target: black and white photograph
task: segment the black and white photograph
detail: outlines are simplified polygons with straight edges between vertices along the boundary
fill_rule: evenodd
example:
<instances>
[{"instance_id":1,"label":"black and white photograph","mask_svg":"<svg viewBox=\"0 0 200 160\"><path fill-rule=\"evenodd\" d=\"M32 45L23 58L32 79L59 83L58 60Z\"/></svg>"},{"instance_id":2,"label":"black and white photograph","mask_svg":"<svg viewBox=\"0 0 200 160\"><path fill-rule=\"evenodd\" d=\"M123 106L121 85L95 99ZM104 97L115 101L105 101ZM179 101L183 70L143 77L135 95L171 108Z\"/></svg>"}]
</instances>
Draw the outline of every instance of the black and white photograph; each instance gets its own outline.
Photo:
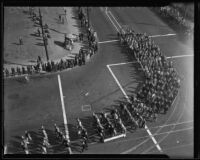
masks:
<instances>
[{"instance_id":1,"label":"black and white photograph","mask_svg":"<svg viewBox=\"0 0 200 160\"><path fill-rule=\"evenodd\" d=\"M44 154L49 155L72 154L130 155L165 155L171 158L194 158L194 20L194 2L172 2L166 5L156 6L58 6L3 6L3 63L2 67L3 75L3 151L5 155L19 154L23 155Z\"/></svg>"}]
</instances>

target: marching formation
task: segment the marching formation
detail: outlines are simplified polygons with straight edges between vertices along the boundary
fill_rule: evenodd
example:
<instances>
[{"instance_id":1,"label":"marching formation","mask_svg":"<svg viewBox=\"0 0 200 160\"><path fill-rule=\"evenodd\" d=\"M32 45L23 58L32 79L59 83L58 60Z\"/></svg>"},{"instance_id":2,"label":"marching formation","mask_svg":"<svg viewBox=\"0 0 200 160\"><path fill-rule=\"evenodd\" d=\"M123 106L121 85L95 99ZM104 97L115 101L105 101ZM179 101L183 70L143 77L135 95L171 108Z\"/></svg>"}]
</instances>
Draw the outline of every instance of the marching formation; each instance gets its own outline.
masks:
<instances>
[{"instance_id":1,"label":"marching formation","mask_svg":"<svg viewBox=\"0 0 200 160\"><path fill-rule=\"evenodd\" d=\"M156 114L164 112L164 114L168 110L172 103L175 97L177 96L181 81L179 76L176 71L173 67L173 63L164 56L161 51L159 47L155 44L153 40L145 34L140 34L136 33L132 30L128 29L125 34L125 32L118 33L121 43L128 46L131 52L135 57L140 64L145 74L146 78L145 82L135 97L132 98L132 102L137 103L133 106L139 106L135 108L139 108L144 114L144 118L152 117L156 118Z\"/></svg>"},{"instance_id":2,"label":"marching formation","mask_svg":"<svg viewBox=\"0 0 200 160\"><path fill-rule=\"evenodd\" d=\"M178 91L181 85L181 79L176 70L174 69L172 61L168 60L151 38L145 34L137 33L131 29L122 30L117 34L121 44L128 47L130 54L132 54L140 65L145 75L145 80L142 86L136 95L132 95L129 97L129 101L120 103L116 108L113 108L110 112L92 113L94 129L99 137L99 142L104 143L107 141L116 137L126 137L127 131L129 129L135 130L139 128L146 128L146 121L156 121L158 114L165 114L171 106L175 98L178 94ZM90 57L97 52L98 48L97 43L97 33L91 28L87 19L81 8L79 8L78 15L81 25L87 27L87 37L89 44L89 51L80 49L79 54L73 59L60 60L57 64L53 61L45 63L42 60L40 56L38 56L37 65L33 66L22 67L21 70L19 67L11 69L11 74L7 69L3 69L6 77L24 74L40 73L41 71L50 72L55 72L74 67L78 65L80 66L85 64L86 60L86 56L90 55ZM83 125L80 119L78 117L76 130L81 143L81 153L88 149L88 144L89 138L87 129ZM70 140L61 130L56 124L54 124L55 134L55 140L65 147L68 154L72 153ZM43 124L41 127L42 138L40 148L40 153L44 154L48 154L48 149L52 148L52 145L49 141L47 132ZM34 140L28 131L25 131L25 135L21 137L21 146L25 154L30 154L30 144L32 144ZM84 34L79 35L80 40L83 40Z\"/></svg>"},{"instance_id":3,"label":"marching formation","mask_svg":"<svg viewBox=\"0 0 200 160\"><path fill-rule=\"evenodd\" d=\"M178 89L180 88L180 78L176 71L173 67L172 61L168 60L162 53L159 47L155 45L153 40L145 34L139 34L134 32L133 30L128 29L125 31L121 31L118 35L120 41L123 45L127 45L130 51L135 57L140 64L145 74L146 79L143 85L140 89L136 95L130 96L130 101L122 103L116 108L110 112L104 113L93 113L94 125L96 126L96 130L100 138L100 142L106 142L106 140L122 135L121 137L126 137L127 128L129 127L134 130L138 128L145 128L146 121L156 121L157 115L162 113L165 114L169 109L178 93ZM79 119L78 118L79 129L80 135L82 135L82 131L86 132Z\"/></svg>"},{"instance_id":4,"label":"marching formation","mask_svg":"<svg viewBox=\"0 0 200 160\"><path fill-rule=\"evenodd\" d=\"M69 154L72 153L70 145L70 141L66 136L56 124L54 124L55 131L54 136L55 136L55 140L59 142L59 144L66 148L66 152ZM34 144L34 140L31 136L31 134L27 131L25 131L25 135L20 137L22 138L21 143L21 144L22 149L26 155L27 154L36 153L34 152L38 149L34 147L30 147L31 144ZM42 154L47 154L49 149L52 148L52 145L50 144L47 132L44 126L42 125L40 130L41 130L42 135L41 142L39 144L39 153Z\"/></svg>"}]
</instances>

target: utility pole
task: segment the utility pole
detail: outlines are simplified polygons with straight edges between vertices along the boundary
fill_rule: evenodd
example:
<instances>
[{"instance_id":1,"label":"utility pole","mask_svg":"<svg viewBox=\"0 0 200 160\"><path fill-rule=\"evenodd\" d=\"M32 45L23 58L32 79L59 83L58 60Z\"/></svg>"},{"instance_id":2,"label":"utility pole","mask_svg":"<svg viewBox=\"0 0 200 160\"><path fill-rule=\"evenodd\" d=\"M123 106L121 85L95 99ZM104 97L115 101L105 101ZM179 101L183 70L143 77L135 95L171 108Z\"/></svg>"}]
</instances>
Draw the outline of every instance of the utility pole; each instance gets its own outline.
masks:
<instances>
[{"instance_id":1,"label":"utility pole","mask_svg":"<svg viewBox=\"0 0 200 160\"><path fill-rule=\"evenodd\" d=\"M42 31L43 40L46 54L47 62L49 61L49 58L47 46L47 41L46 43L47 39L45 39L45 35L43 27L42 17L41 12L39 7L39 9L40 23L40 24ZM47 37L46 36L46 38L47 38Z\"/></svg>"}]
</instances>

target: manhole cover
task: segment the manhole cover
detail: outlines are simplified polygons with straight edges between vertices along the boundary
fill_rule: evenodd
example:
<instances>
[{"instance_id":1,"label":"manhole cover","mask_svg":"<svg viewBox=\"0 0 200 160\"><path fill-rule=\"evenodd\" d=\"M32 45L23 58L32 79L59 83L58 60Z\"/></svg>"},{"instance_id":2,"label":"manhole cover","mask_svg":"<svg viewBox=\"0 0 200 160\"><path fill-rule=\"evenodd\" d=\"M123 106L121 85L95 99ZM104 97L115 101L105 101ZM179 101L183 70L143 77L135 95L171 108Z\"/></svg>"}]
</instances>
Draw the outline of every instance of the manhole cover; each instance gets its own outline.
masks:
<instances>
[{"instance_id":1,"label":"manhole cover","mask_svg":"<svg viewBox=\"0 0 200 160\"><path fill-rule=\"evenodd\" d=\"M91 105L83 105L82 107L82 111L91 111Z\"/></svg>"}]
</instances>

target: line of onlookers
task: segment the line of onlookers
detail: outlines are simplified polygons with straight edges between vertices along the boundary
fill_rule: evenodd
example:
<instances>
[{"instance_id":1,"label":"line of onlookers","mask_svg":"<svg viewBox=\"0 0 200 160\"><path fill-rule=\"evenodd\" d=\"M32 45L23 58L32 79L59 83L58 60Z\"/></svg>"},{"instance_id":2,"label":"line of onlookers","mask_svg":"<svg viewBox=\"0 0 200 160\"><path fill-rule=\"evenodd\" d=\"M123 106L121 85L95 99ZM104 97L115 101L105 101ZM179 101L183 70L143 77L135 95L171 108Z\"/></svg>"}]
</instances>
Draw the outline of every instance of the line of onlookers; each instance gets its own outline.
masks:
<instances>
[{"instance_id":1,"label":"line of onlookers","mask_svg":"<svg viewBox=\"0 0 200 160\"><path fill-rule=\"evenodd\" d=\"M84 25L85 29L87 30L87 34L85 35L82 33L81 32L78 36L78 38L80 41L84 41L83 40L86 35L86 38L89 44L89 48L87 49L80 48L82 49L80 49L78 54L72 59L60 59L60 61L56 62L52 60L47 62L43 62L40 56L38 56L37 63L34 65L23 65L15 67L11 67L11 69L5 68L3 68L3 73L4 77L10 77L27 74L30 75L37 73L40 73L41 71L46 72L54 72L61 71L65 69L72 68L76 66L80 66L85 64L86 63L86 59L87 57L91 58L92 55L96 54L98 50L97 37L97 33L90 27L86 25ZM38 29L38 35L40 35L40 31ZM83 18L79 20L82 22L84 18ZM66 41L64 41L63 45L64 45Z\"/></svg>"}]
</instances>

